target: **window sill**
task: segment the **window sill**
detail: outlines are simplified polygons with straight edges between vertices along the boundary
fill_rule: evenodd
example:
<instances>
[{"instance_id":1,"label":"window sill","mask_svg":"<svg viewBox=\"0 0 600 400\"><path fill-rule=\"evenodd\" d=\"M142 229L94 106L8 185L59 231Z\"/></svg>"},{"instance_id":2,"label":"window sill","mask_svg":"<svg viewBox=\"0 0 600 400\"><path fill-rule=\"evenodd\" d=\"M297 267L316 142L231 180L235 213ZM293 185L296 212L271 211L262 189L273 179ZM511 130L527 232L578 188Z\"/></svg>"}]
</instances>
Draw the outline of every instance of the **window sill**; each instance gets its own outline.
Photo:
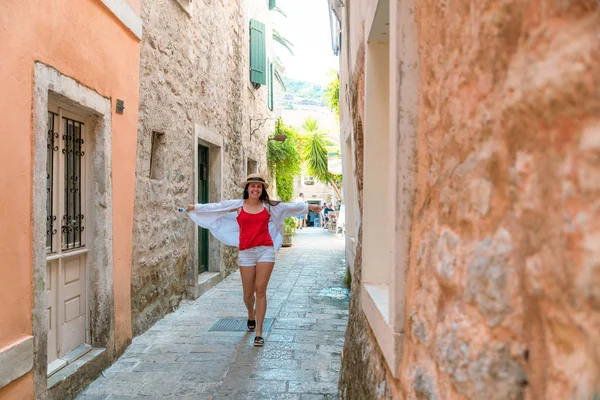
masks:
<instances>
[{"instance_id":1,"label":"window sill","mask_svg":"<svg viewBox=\"0 0 600 400\"><path fill-rule=\"evenodd\" d=\"M47 388L50 389L56 386L60 383L66 380L77 372L82 368L92 361L97 358L105 352L105 348L93 348L87 352L83 355L62 368L49 377L47 381Z\"/></svg>"},{"instance_id":2,"label":"window sill","mask_svg":"<svg viewBox=\"0 0 600 400\"><path fill-rule=\"evenodd\" d=\"M378 285L368 284L363 284L362 291L362 303L363 311L372 330L382 353L394 378L398 378L400 373L400 366L402 357L403 333L395 332L389 320L389 285L384 284Z\"/></svg>"},{"instance_id":3,"label":"window sill","mask_svg":"<svg viewBox=\"0 0 600 400\"><path fill-rule=\"evenodd\" d=\"M33 367L33 357L34 353L33 336L27 336L5 347L0 348L0 392L3 387L29 373Z\"/></svg>"},{"instance_id":4,"label":"window sill","mask_svg":"<svg viewBox=\"0 0 600 400\"><path fill-rule=\"evenodd\" d=\"M85 344L77 347L67 354L60 358L59 358L48 364L47 373L48 378L58 372L58 371L82 357L90 351L92 350L92 346Z\"/></svg>"}]
</instances>

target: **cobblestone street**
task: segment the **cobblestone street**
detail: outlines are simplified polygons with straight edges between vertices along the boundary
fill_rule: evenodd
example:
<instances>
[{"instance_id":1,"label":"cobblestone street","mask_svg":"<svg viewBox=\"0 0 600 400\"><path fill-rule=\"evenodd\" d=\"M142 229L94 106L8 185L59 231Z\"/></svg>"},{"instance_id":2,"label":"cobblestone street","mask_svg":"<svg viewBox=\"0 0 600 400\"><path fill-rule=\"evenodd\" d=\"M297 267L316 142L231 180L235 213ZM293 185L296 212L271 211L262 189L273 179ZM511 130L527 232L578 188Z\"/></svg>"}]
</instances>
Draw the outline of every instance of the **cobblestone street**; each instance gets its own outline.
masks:
<instances>
[{"instance_id":1,"label":"cobblestone street","mask_svg":"<svg viewBox=\"0 0 600 400\"><path fill-rule=\"evenodd\" d=\"M221 318L246 318L239 273L235 273L194 301L183 302L178 310L162 319L146 332L135 338L123 356L79 396L79 400L149 398L195 399L296 399L305 400L337 398L337 387L340 361L348 315L348 292L343 288L344 268L344 240L319 228L304 228L294 237L292 247L280 249L268 289L268 305L267 318L274 318L273 324L265 336L266 345L262 348L253 347L254 333L208 331Z\"/></svg>"}]
</instances>

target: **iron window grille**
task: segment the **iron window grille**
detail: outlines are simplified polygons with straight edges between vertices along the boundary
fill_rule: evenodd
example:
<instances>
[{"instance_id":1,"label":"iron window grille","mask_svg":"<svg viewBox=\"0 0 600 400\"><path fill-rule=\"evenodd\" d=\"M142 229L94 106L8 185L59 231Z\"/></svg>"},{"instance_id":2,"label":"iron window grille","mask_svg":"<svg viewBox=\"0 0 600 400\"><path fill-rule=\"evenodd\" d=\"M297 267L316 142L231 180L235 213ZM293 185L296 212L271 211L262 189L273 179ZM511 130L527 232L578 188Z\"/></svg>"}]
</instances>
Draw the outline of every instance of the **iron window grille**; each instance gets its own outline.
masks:
<instances>
[{"instance_id":1,"label":"iron window grille","mask_svg":"<svg viewBox=\"0 0 600 400\"><path fill-rule=\"evenodd\" d=\"M48 254L56 253L58 245L62 251L78 249L84 247L85 213L84 209L85 201L84 183L85 173L85 152L84 123L49 111L48 115L47 154L47 177L46 188L47 196L46 249ZM60 237L58 241L54 239L60 231Z\"/></svg>"}]
</instances>

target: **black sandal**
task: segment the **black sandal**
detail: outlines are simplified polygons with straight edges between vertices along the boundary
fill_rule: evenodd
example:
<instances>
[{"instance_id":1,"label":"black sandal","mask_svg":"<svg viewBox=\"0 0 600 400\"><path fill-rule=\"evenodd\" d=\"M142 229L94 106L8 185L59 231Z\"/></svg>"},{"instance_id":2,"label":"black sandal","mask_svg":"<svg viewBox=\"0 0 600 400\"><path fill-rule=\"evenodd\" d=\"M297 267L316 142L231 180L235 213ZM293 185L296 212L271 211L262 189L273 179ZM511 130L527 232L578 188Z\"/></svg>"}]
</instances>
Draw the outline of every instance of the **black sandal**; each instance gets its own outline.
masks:
<instances>
[{"instance_id":1,"label":"black sandal","mask_svg":"<svg viewBox=\"0 0 600 400\"><path fill-rule=\"evenodd\" d=\"M256 321L254 320L249 320L248 318L247 324L248 330L252 331L253 330L256 328Z\"/></svg>"},{"instance_id":2,"label":"black sandal","mask_svg":"<svg viewBox=\"0 0 600 400\"><path fill-rule=\"evenodd\" d=\"M254 346L256 347L260 347L264 346L264 341L263 337L259 336L256 336L254 340Z\"/></svg>"}]
</instances>

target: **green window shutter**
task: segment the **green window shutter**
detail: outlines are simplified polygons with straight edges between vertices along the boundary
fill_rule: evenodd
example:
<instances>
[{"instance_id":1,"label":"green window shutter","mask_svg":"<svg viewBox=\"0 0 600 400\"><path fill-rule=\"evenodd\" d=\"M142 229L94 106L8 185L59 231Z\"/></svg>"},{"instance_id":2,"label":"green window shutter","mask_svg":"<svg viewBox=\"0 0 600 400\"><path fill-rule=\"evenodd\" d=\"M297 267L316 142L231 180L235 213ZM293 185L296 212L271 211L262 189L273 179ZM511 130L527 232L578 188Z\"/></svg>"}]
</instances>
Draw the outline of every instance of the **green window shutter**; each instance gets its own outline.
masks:
<instances>
[{"instance_id":1,"label":"green window shutter","mask_svg":"<svg viewBox=\"0 0 600 400\"><path fill-rule=\"evenodd\" d=\"M273 63L269 63L269 78L268 99L268 108L272 111L274 108L274 88Z\"/></svg>"},{"instance_id":2,"label":"green window shutter","mask_svg":"<svg viewBox=\"0 0 600 400\"><path fill-rule=\"evenodd\" d=\"M276 0L269 0L269 10L271 10L276 7Z\"/></svg>"},{"instance_id":3,"label":"green window shutter","mask_svg":"<svg viewBox=\"0 0 600 400\"><path fill-rule=\"evenodd\" d=\"M267 72L266 69L266 41L265 34L266 30L264 24L258 21L250 19L250 81L255 85L265 85Z\"/></svg>"}]
</instances>

